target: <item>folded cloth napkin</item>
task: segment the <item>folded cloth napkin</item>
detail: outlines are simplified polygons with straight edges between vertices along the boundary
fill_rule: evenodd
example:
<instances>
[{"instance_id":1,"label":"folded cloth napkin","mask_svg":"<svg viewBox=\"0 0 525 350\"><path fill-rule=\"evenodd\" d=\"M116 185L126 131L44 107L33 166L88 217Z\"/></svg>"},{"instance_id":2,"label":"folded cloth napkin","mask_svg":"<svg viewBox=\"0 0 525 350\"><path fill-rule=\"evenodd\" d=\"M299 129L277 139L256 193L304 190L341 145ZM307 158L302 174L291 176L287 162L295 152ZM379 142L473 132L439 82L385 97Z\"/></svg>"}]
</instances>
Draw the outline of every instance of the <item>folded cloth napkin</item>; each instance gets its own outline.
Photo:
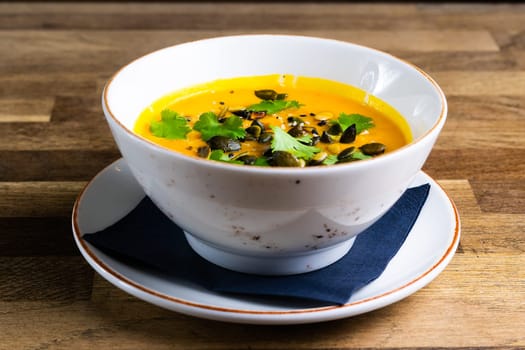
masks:
<instances>
[{"instance_id":1,"label":"folded cloth napkin","mask_svg":"<svg viewBox=\"0 0 525 350\"><path fill-rule=\"evenodd\" d=\"M195 283L213 291L252 295L260 295L299 298L318 301L324 304L345 304L354 292L379 277L383 271L402 245L416 220L428 196L430 185L426 184L408 189L390 210L367 230L358 235L350 251L340 260L325 268L312 272L288 276L263 276L234 272L215 265L198 256L188 244L182 230L161 212L147 196L130 213L121 220L101 231L83 235L85 240L113 257L152 267L177 278Z\"/></svg>"}]
</instances>

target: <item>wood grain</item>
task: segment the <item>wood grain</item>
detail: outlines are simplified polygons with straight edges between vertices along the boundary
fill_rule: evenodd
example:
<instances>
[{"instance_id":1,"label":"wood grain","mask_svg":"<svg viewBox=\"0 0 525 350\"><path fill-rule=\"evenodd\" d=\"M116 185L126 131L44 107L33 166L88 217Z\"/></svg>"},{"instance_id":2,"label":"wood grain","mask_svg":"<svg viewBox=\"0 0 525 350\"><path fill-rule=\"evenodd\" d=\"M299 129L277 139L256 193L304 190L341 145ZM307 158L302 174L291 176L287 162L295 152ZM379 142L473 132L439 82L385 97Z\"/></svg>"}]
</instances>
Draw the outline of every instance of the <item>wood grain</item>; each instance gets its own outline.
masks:
<instances>
[{"instance_id":1,"label":"wood grain","mask_svg":"<svg viewBox=\"0 0 525 350\"><path fill-rule=\"evenodd\" d=\"M522 96L525 89L525 72L512 72L490 71L475 72L455 71L434 72L434 76L440 85L444 86L444 90L447 95L452 96L458 95L463 96Z\"/></svg>"},{"instance_id":2,"label":"wood grain","mask_svg":"<svg viewBox=\"0 0 525 350\"><path fill-rule=\"evenodd\" d=\"M70 150L32 150L4 151L0 152L0 182L9 181L17 182L28 181L87 181L97 172L121 156L115 145L110 145L108 150L95 151L78 149L73 152Z\"/></svg>"},{"instance_id":3,"label":"wood grain","mask_svg":"<svg viewBox=\"0 0 525 350\"><path fill-rule=\"evenodd\" d=\"M0 183L0 217L38 217L69 216L71 212L73 203L79 193L86 184L83 182L29 182L4 182Z\"/></svg>"},{"instance_id":4,"label":"wood grain","mask_svg":"<svg viewBox=\"0 0 525 350\"><path fill-rule=\"evenodd\" d=\"M49 122L51 117L51 110L54 102L52 98L33 99L29 100L20 98L21 99L0 99L0 123L17 122Z\"/></svg>"},{"instance_id":5,"label":"wood grain","mask_svg":"<svg viewBox=\"0 0 525 350\"><path fill-rule=\"evenodd\" d=\"M69 216L59 217L47 216L49 217L6 217L0 218L0 257L25 257L60 256L78 256L78 250L75 245L71 232L71 220Z\"/></svg>"},{"instance_id":6,"label":"wood grain","mask_svg":"<svg viewBox=\"0 0 525 350\"><path fill-rule=\"evenodd\" d=\"M55 257L47 255L39 257L0 257L0 268L3 272L0 276L0 301L36 301L40 300L49 301L71 302L73 300L85 300L90 297L93 271L79 256L67 257ZM28 280L27 276L39 276Z\"/></svg>"},{"instance_id":7,"label":"wood grain","mask_svg":"<svg viewBox=\"0 0 525 350\"><path fill-rule=\"evenodd\" d=\"M0 2L0 224L0 350L55 349L334 349L525 349L525 234L525 4L467 3L441 3L269 2L109 2ZM449 266L432 283L400 302L363 315L325 323L281 327L240 325L210 321L167 311L126 294L95 273L80 255L71 234L71 208L82 187L99 171L120 156L103 116L99 100L104 84L119 67L148 52L182 42L223 35L265 32L317 36L353 42L384 50L425 70L438 82L447 95L449 107L448 120L424 168L443 187L459 209L462 227L460 246Z\"/></svg>"}]
</instances>

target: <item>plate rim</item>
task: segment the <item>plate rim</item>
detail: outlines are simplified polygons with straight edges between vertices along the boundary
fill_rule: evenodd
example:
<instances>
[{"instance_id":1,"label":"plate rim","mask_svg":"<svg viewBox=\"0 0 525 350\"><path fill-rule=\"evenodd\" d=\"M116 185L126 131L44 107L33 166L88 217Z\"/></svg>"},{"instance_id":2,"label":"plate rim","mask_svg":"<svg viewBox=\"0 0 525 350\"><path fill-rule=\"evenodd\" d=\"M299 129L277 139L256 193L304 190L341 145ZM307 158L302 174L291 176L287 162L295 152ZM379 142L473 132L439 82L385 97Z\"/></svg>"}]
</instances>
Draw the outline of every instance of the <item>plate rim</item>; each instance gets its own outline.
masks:
<instances>
[{"instance_id":1,"label":"plate rim","mask_svg":"<svg viewBox=\"0 0 525 350\"><path fill-rule=\"evenodd\" d=\"M232 308L202 303L188 300L156 291L133 280L112 268L99 258L86 241L82 239L83 235L78 224L79 219L79 205L86 194L98 178L114 167L126 162L123 158L119 158L100 170L84 187L78 195L75 201L72 212L72 228L74 239L82 255L95 271L116 287L140 299L167 309L189 315L211 319L239 323L292 324L316 322L324 321L353 316L380 308L400 300L408 296L431 282L448 264L454 255L459 243L461 229L459 213L453 201L440 184L422 170L418 172L424 175L445 197L453 212L455 223L452 239L441 255L432 266L400 286L366 298L339 305L333 305L317 307L285 310L256 310ZM369 309L354 312L350 310L377 300L383 301ZM306 316L299 320L298 316ZM332 312L331 316L326 314ZM172 307L176 305L180 307Z\"/></svg>"}]
</instances>

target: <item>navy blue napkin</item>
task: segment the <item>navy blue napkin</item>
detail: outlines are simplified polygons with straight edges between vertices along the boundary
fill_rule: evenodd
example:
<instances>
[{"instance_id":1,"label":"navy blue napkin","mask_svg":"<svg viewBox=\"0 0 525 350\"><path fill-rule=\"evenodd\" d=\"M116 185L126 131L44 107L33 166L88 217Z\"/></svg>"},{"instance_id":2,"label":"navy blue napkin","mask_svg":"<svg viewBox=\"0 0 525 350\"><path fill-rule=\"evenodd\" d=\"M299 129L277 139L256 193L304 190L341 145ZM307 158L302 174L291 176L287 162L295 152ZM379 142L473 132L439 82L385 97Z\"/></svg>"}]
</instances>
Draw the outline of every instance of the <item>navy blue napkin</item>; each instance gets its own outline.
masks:
<instances>
[{"instance_id":1,"label":"navy blue napkin","mask_svg":"<svg viewBox=\"0 0 525 350\"><path fill-rule=\"evenodd\" d=\"M198 256L188 244L181 229L177 226L158 209L148 197L144 198L137 207L121 220L101 231L83 235L86 241L116 258L124 259L128 262L142 264L183 280L195 283L213 291L252 295L276 296L306 299L332 304L345 304L354 292L379 277L383 271L402 245L415 222L428 196L430 185L427 184L408 189L390 210L379 220L364 232L358 235L350 251L336 263L322 269L307 273L288 276L263 276L234 272L215 265Z\"/></svg>"}]
</instances>

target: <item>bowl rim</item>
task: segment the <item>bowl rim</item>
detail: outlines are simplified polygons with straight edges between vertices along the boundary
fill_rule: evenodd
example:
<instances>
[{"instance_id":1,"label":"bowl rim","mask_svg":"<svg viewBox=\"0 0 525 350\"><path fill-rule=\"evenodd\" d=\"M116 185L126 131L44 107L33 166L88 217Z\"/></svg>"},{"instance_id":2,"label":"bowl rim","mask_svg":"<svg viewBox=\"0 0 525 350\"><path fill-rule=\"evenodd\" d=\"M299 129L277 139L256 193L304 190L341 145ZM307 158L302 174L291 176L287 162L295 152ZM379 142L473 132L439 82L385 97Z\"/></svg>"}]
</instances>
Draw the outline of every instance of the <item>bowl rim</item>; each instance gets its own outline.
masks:
<instances>
[{"instance_id":1,"label":"bowl rim","mask_svg":"<svg viewBox=\"0 0 525 350\"><path fill-rule=\"evenodd\" d=\"M397 158L441 130L447 118L448 108L446 97L442 89L432 77L418 66L384 51L347 41L312 36L279 34L240 34L232 35L211 37L185 42L158 49L138 57L119 68L107 81L102 92L102 105L104 114L112 119L119 128L134 139L148 148L175 158L192 163L197 166L201 166L209 168L216 168L228 171L255 173L259 174L268 173L274 175L301 175L305 176L323 173L337 172L343 169L357 169ZM375 53L413 69L431 84L439 96L441 109L437 119L430 129L404 146L375 158L353 162L324 166L302 167L273 167L251 166L209 160L183 154L159 145L143 137L126 127L115 115L112 111L109 104L108 92L113 82L119 75L123 71L133 64L146 58L177 47L188 46L198 44L203 44L209 41L230 40L236 38L244 39L267 38L273 38L316 41L351 46L367 51L371 51Z\"/></svg>"}]
</instances>

